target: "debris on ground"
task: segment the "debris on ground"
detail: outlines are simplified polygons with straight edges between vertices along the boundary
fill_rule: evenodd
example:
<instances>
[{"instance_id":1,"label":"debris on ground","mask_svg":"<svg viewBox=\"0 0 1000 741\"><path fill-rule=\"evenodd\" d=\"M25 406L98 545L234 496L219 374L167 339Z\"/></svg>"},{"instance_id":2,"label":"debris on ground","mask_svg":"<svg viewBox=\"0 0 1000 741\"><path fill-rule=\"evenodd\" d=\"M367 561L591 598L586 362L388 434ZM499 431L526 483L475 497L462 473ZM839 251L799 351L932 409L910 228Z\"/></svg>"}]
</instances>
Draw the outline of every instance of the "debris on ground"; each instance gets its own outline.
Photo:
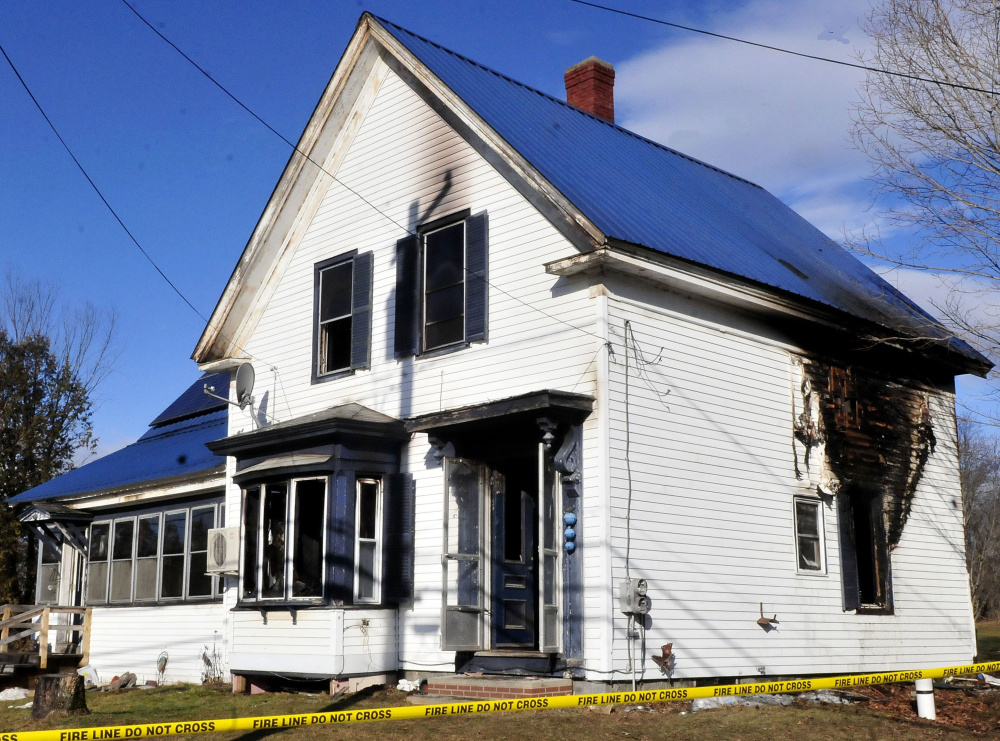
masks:
<instances>
[{"instance_id":1,"label":"debris on ground","mask_svg":"<svg viewBox=\"0 0 1000 741\"><path fill-rule=\"evenodd\" d=\"M135 674L130 672L126 672L121 675L113 679L111 683L101 689L112 691L115 690L127 689L135 687L137 682L137 678Z\"/></svg>"},{"instance_id":2,"label":"debris on ground","mask_svg":"<svg viewBox=\"0 0 1000 741\"><path fill-rule=\"evenodd\" d=\"M419 691L421 683L420 680L414 680L400 679L396 687L399 691L406 692L412 692Z\"/></svg>"},{"instance_id":3,"label":"debris on ground","mask_svg":"<svg viewBox=\"0 0 1000 741\"><path fill-rule=\"evenodd\" d=\"M30 693L28 689L17 687L13 687L0 691L0 701L22 700L29 697Z\"/></svg>"}]
</instances>

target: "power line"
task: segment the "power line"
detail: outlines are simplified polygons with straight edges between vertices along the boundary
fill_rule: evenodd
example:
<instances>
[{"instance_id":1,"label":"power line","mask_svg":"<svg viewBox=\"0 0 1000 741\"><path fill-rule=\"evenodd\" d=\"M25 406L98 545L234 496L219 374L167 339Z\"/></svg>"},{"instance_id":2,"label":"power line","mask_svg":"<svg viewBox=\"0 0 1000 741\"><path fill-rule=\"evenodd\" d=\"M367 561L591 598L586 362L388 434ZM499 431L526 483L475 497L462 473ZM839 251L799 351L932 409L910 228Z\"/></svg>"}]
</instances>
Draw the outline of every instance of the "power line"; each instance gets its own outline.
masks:
<instances>
[{"instance_id":1,"label":"power line","mask_svg":"<svg viewBox=\"0 0 1000 741\"><path fill-rule=\"evenodd\" d=\"M813 60L867 71L889 76L898 77L931 84L982 93L996 97L996 91L963 84L944 81L901 72L872 67L865 65L805 53L766 44L667 21L584 0L568 0L574 3L637 19L646 21L689 32Z\"/></svg>"},{"instance_id":2,"label":"power line","mask_svg":"<svg viewBox=\"0 0 1000 741\"><path fill-rule=\"evenodd\" d=\"M180 48L162 33L126 0L121 0L137 18L200 72L228 97L290 147L378 213L410 236L417 236L415 232L404 226L380 209L359 193L339 179L273 127ZM517 302L556 322L583 333L604 343L604 339L598 335L552 315L536 306L521 299L485 279L478 277L487 285Z\"/></svg>"}]
</instances>

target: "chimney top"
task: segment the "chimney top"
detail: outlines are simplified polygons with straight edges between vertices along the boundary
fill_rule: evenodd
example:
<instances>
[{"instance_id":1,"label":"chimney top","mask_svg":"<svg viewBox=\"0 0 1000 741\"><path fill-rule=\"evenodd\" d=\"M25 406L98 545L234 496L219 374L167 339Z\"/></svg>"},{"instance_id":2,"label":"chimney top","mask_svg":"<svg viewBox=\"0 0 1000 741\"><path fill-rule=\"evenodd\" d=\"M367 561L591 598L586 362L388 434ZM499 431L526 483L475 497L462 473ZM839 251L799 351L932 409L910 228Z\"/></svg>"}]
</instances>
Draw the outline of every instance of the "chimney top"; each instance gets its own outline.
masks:
<instances>
[{"instance_id":1,"label":"chimney top","mask_svg":"<svg viewBox=\"0 0 1000 741\"><path fill-rule=\"evenodd\" d=\"M613 92L615 73L612 64L592 56L568 68L564 76L568 103L589 113L614 123L614 109Z\"/></svg>"}]
</instances>

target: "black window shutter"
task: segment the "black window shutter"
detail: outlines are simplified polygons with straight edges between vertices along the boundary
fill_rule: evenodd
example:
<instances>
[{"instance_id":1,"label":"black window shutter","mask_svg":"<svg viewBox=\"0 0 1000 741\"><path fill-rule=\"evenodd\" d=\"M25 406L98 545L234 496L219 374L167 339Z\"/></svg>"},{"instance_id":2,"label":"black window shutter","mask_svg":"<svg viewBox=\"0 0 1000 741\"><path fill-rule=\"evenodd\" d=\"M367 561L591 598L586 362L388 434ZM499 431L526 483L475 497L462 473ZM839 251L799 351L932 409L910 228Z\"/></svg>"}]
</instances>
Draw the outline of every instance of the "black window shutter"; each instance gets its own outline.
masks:
<instances>
[{"instance_id":1,"label":"black window shutter","mask_svg":"<svg viewBox=\"0 0 1000 741\"><path fill-rule=\"evenodd\" d=\"M488 303L488 215L484 212L469 217L466 221L466 333L465 340L469 342L485 340L487 335Z\"/></svg>"},{"instance_id":2,"label":"black window shutter","mask_svg":"<svg viewBox=\"0 0 1000 741\"><path fill-rule=\"evenodd\" d=\"M367 252L356 255L353 261L352 329L351 330L351 369L367 368L370 364L370 358L372 307L373 252Z\"/></svg>"},{"instance_id":3,"label":"black window shutter","mask_svg":"<svg viewBox=\"0 0 1000 741\"><path fill-rule=\"evenodd\" d=\"M857 561L853 531L853 520L849 496L845 491L841 490L836 496L838 507L838 524L843 593L844 611L855 610L860 607L860 598Z\"/></svg>"},{"instance_id":4,"label":"black window shutter","mask_svg":"<svg viewBox=\"0 0 1000 741\"><path fill-rule=\"evenodd\" d=\"M395 306L394 351L397 358L416 354L418 350L418 339L417 322L420 314L418 289L419 283L419 257L418 240L416 236L410 235L398 241L396 247L396 287Z\"/></svg>"},{"instance_id":5,"label":"black window shutter","mask_svg":"<svg viewBox=\"0 0 1000 741\"><path fill-rule=\"evenodd\" d=\"M383 590L382 601L386 604L406 604L411 602L413 597L414 533L414 513L415 503L413 478L408 474L387 475L385 482L383 508L384 515L383 528Z\"/></svg>"},{"instance_id":6,"label":"black window shutter","mask_svg":"<svg viewBox=\"0 0 1000 741\"><path fill-rule=\"evenodd\" d=\"M327 556L327 597L336 602L350 605L353 601L354 585L354 532L355 500L355 482L353 473L341 471L331 478L330 513L328 520L329 530Z\"/></svg>"}]
</instances>

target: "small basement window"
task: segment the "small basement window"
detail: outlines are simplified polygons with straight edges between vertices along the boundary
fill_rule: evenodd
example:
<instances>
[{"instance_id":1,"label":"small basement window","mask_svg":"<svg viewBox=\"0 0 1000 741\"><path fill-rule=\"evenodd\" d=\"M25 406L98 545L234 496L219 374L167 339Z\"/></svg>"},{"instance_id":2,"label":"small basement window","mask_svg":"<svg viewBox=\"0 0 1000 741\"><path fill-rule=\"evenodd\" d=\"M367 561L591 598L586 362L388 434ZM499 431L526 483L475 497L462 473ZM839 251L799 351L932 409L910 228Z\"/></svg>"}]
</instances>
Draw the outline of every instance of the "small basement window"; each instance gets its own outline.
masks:
<instances>
[{"instance_id":1,"label":"small basement window","mask_svg":"<svg viewBox=\"0 0 1000 741\"><path fill-rule=\"evenodd\" d=\"M794 502L794 520L796 544L797 568L800 572L815 573L822 573L825 569L823 534L823 515L821 502L815 499L795 497Z\"/></svg>"}]
</instances>

